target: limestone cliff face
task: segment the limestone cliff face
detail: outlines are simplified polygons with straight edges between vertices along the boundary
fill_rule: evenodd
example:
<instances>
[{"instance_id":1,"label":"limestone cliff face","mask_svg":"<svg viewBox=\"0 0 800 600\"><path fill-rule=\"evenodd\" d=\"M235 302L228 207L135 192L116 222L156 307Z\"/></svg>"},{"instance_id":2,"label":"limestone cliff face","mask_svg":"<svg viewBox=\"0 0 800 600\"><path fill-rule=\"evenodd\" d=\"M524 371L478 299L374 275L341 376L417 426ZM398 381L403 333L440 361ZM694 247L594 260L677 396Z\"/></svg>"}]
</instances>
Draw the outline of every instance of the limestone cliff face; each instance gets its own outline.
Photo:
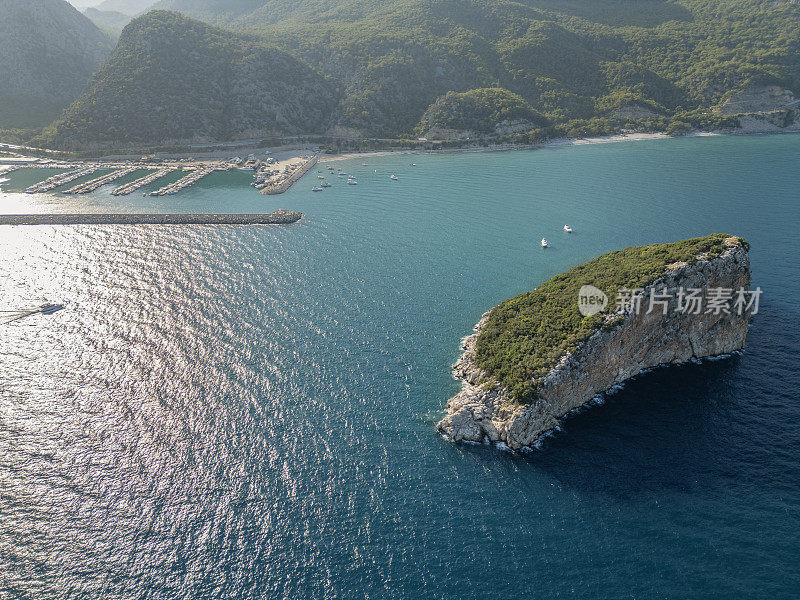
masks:
<instances>
[{"instance_id":1,"label":"limestone cliff face","mask_svg":"<svg viewBox=\"0 0 800 600\"><path fill-rule=\"evenodd\" d=\"M464 390L447 402L447 415L436 425L439 431L454 441L482 441L486 438L494 442L503 442L514 450L534 444L542 434L555 427L562 416L591 400L595 396L649 368L661 365L682 363L691 359L725 354L744 348L750 315L746 310L741 316L734 309L728 314L687 314L676 311L676 296L679 288L713 288L750 289L750 271L747 251L739 245L732 245L720 257L709 260L699 260L691 265L673 264L661 278L643 291L642 306L647 307L654 289L661 293L665 286L672 298L665 316L660 309L649 314L619 311L608 318L621 318L621 322L613 327L598 330L572 354L564 356L545 378L537 400L530 404L520 406L504 388L479 385L485 376L474 364L476 340L491 311L486 313L476 327L476 333L465 339L464 353L454 368L454 375L465 382Z\"/></svg>"}]
</instances>

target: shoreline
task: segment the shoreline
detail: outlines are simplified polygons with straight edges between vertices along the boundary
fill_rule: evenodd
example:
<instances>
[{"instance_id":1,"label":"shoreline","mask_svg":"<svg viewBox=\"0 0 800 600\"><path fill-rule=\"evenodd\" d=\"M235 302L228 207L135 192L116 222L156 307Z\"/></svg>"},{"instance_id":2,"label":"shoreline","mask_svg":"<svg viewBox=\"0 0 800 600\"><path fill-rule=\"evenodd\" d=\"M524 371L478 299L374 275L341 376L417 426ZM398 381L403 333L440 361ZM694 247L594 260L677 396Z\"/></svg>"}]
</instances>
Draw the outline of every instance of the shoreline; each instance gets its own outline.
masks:
<instances>
[{"instance_id":1,"label":"shoreline","mask_svg":"<svg viewBox=\"0 0 800 600\"><path fill-rule=\"evenodd\" d=\"M796 128L785 131L753 131L743 130L721 131L694 131L681 136L670 136L663 132L635 132L584 138L557 138L536 144L506 144L438 149L416 149L408 148L393 150L373 150L361 152L349 152L341 154L316 154L316 160L311 160L299 170L303 174L293 174L289 181L284 181L258 189L262 194L273 195L285 193L290 189L318 164L349 160L395 156L418 156L442 154L447 155L546 149L559 149L579 146L626 142L647 141L675 137L760 136L794 134L800 133ZM268 152L272 156L279 159L276 168L292 162L309 159L298 156L298 152L283 148L280 152ZM63 168L70 168L67 161L51 161L50 163L25 165L36 168L51 167L58 163ZM173 158L170 164L174 163L174 168L184 168L190 165L179 159ZM207 166L206 161L193 160L191 166ZM91 161L98 164L99 168L109 168L101 161ZM142 168L154 169L166 163L157 165L146 165ZM231 170L237 170L237 166L227 165ZM90 161L82 161L74 164L82 164ZM17 161L24 157L15 157ZM213 166L219 167L219 162ZM1 166L4 159L0 159Z\"/></svg>"},{"instance_id":2,"label":"shoreline","mask_svg":"<svg viewBox=\"0 0 800 600\"><path fill-rule=\"evenodd\" d=\"M557 138L537 144L510 144L427 150L378 150L362 152L351 152L335 155L321 155L319 163L370 157L380 157L398 155L423 155L480 153L559 148L610 143L644 141L674 137L662 132L657 133L639 133L619 134L586 138ZM697 131L678 137L712 137L730 135L772 135L774 132L760 133L741 133L705 132Z\"/></svg>"}]
</instances>

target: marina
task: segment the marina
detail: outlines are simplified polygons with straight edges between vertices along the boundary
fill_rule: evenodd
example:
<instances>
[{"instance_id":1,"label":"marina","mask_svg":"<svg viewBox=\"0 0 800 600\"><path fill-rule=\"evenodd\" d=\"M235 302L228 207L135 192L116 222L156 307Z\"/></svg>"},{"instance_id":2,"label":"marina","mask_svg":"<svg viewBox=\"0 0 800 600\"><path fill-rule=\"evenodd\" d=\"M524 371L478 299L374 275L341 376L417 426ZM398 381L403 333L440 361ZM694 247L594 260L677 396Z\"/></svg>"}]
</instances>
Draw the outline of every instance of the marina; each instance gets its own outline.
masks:
<instances>
[{"instance_id":1,"label":"marina","mask_svg":"<svg viewBox=\"0 0 800 600\"><path fill-rule=\"evenodd\" d=\"M110 173L92 180L79 184L74 187L64 191L65 194L84 194L92 192L105 185L130 174L139 169L135 166L133 167L129 167L114 171Z\"/></svg>"},{"instance_id":2,"label":"marina","mask_svg":"<svg viewBox=\"0 0 800 600\"><path fill-rule=\"evenodd\" d=\"M115 189L111 193L112 196L124 196L130 194L147 185L165 176L175 170L174 168L162 168L156 170L141 178L129 183L123 185Z\"/></svg>"},{"instance_id":3,"label":"marina","mask_svg":"<svg viewBox=\"0 0 800 600\"><path fill-rule=\"evenodd\" d=\"M78 179L82 177L90 175L99 169L98 165L97 166L85 167L50 177L45 180L26 189L26 193L31 194L48 192Z\"/></svg>"},{"instance_id":4,"label":"marina","mask_svg":"<svg viewBox=\"0 0 800 600\"><path fill-rule=\"evenodd\" d=\"M238 157L198 160L188 157L169 157L159 158L155 155L143 156L136 161L126 157L117 157L104 160L84 161L17 156L0 161L0 175L8 175L22 168L31 169L57 169L65 171L31 184L29 179L24 191L29 194L54 192L70 183L78 182L60 193L72 195L89 194L110 183L128 176L137 171L148 171L141 177L133 181L128 181L109 192L113 196L126 196L151 184L177 170L186 171L186 175L145 194L151 196L163 196L174 195L190 187L213 172L235 170L253 172L253 187L267 195L281 194L289 189L315 166L319 160L318 147L312 151L282 151L273 156L270 151L264 151L262 155L250 154L244 159ZM89 180L76 182L100 170L108 172Z\"/></svg>"},{"instance_id":5,"label":"marina","mask_svg":"<svg viewBox=\"0 0 800 600\"><path fill-rule=\"evenodd\" d=\"M209 167L204 168L198 167L197 169L177 181L150 193L151 196L160 196L173 195L190 186L218 169Z\"/></svg>"}]
</instances>

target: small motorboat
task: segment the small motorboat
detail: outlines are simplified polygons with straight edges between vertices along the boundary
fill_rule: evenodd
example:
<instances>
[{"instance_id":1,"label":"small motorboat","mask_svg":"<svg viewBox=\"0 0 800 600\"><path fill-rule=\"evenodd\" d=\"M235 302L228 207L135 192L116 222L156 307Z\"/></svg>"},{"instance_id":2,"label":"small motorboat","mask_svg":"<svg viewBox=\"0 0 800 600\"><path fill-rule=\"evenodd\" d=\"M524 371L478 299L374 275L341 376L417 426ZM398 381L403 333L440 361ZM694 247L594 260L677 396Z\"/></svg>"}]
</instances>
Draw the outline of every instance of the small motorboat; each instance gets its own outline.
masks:
<instances>
[{"instance_id":1,"label":"small motorboat","mask_svg":"<svg viewBox=\"0 0 800 600\"><path fill-rule=\"evenodd\" d=\"M410 166L412 167L416 167L417 166L416 164L412 162L411 164L410 162Z\"/></svg>"},{"instance_id":2,"label":"small motorboat","mask_svg":"<svg viewBox=\"0 0 800 600\"><path fill-rule=\"evenodd\" d=\"M573 231L573 230L569 225L565 224L563 230L568 233L572 233Z\"/></svg>"},{"instance_id":3,"label":"small motorboat","mask_svg":"<svg viewBox=\"0 0 800 600\"><path fill-rule=\"evenodd\" d=\"M324 180L325 178L324 176L320 175L319 175L316 177L320 180Z\"/></svg>"},{"instance_id":4,"label":"small motorboat","mask_svg":"<svg viewBox=\"0 0 800 600\"><path fill-rule=\"evenodd\" d=\"M541 243L541 247L544 248L548 248L549 246L549 244L546 238L542 238Z\"/></svg>"},{"instance_id":5,"label":"small motorboat","mask_svg":"<svg viewBox=\"0 0 800 600\"><path fill-rule=\"evenodd\" d=\"M367 163L362 163L362 166L366 167L367 165L368 167Z\"/></svg>"},{"instance_id":6,"label":"small motorboat","mask_svg":"<svg viewBox=\"0 0 800 600\"><path fill-rule=\"evenodd\" d=\"M347 182L348 185L358 185L358 184L357 180L350 178Z\"/></svg>"},{"instance_id":7,"label":"small motorboat","mask_svg":"<svg viewBox=\"0 0 800 600\"><path fill-rule=\"evenodd\" d=\"M398 181L398 177L394 174L391 174L389 178L395 181Z\"/></svg>"},{"instance_id":8,"label":"small motorboat","mask_svg":"<svg viewBox=\"0 0 800 600\"><path fill-rule=\"evenodd\" d=\"M44 315L50 315L65 308L62 304L54 304L48 303L40 306L39 312Z\"/></svg>"},{"instance_id":9,"label":"small motorboat","mask_svg":"<svg viewBox=\"0 0 800 600\"><path fill-rule=\"evenodd\" d=\"M312 188L312 192L319 192L323 191L323 188L319 186L315 186Z\"/></svg>"},{"instance_id":10,"label":"small motorboat","mask_svg":"<svg viewBox=\"0 0 800 600\"><path fill-rule=\"evenodd\" d=\"M326 181L321 184L322 189L323 188L327 188L332 187L332 183L331 185L330 183Z\"/></svg>"}]
</instances>

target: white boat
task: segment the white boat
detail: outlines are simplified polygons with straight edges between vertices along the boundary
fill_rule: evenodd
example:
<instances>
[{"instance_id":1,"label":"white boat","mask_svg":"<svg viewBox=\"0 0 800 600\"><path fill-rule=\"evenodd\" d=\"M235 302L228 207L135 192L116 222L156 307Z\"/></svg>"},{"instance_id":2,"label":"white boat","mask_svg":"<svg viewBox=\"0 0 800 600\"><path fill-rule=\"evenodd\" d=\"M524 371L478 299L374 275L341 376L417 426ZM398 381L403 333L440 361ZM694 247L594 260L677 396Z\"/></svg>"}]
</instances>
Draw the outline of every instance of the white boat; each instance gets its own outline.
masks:
<instances>
[{"instance_id":1,"label":"white boat","mask_svg":"<svg viewBox=\"0 0 800 600\"><path fill-rule=\"evenodd\" d=\"M547 238L542 238L541 243L541 247L544 248L548 248L549 246L548 241L545 239Z\"/></svg>"},{"instance_id":2,"label":"white boat","mask_svg":"<svg viewBox=\"0 0 800 600\"><path fill-rule=\"evenodd\" d=\"M318 186L316 186L312 188L312 192L319 192L323 191L323 188Z\"/></svg>"},{"instance_id":3,"label":"white boat","mask_svg":"<svg viewBox=\"0 0 800 600\"><path fill-rule=\"evenodd\" d=\"M366 167L367 165L368 167L367 163L362 163L362 166Z\"/></svg>"},{"instance_id":4,"label":"white boat","mask_svg":"<svg viewBox=\"0 0 800 600\"><path fill-rule=\"evenodd\" d=\"M356 185L358 184L357 180L353 179L348 179L347 184L350 185Z\"/></svg>"},{"instance_id":5,"label":"white boat","mask_svg":"<svg viewBox=\"0 0 800 600\"><path fill-rule=\"evenodd\" d=\"M573 231L573 230L569 225L565 224L563 230L568 233L572 233Z\"/></svg>"},{"instance_id":6,"label":"white boat","mask_svg":"<svg viewBox=\"0 0 800 600\"><path fill-rule=\"evenodd\" d=\"M321 184L321 187L326 188L332 187L332 185L328 182L326 181Z\"/></svg>"},{"instance_id":7,"label":"white boat","mask_svg":"<svg viewBox=\"0 0 800 600\"><path fill-rule=\"evenodd\" d=\"M416 164L412 162L411 164L410 162L410 166L414 167L418 166Z\"/></svg>"},{"instance_id":8,"label":"white boat","mask_svg":"<svg viewBox=\"0 0 800 600\"><path fill-rule=\"evenodd\" d=\"M397 181L398 179L398 177L394 174L390 175L391 176L389 177L393 180Z\"/></svg>"}]
</instances>

